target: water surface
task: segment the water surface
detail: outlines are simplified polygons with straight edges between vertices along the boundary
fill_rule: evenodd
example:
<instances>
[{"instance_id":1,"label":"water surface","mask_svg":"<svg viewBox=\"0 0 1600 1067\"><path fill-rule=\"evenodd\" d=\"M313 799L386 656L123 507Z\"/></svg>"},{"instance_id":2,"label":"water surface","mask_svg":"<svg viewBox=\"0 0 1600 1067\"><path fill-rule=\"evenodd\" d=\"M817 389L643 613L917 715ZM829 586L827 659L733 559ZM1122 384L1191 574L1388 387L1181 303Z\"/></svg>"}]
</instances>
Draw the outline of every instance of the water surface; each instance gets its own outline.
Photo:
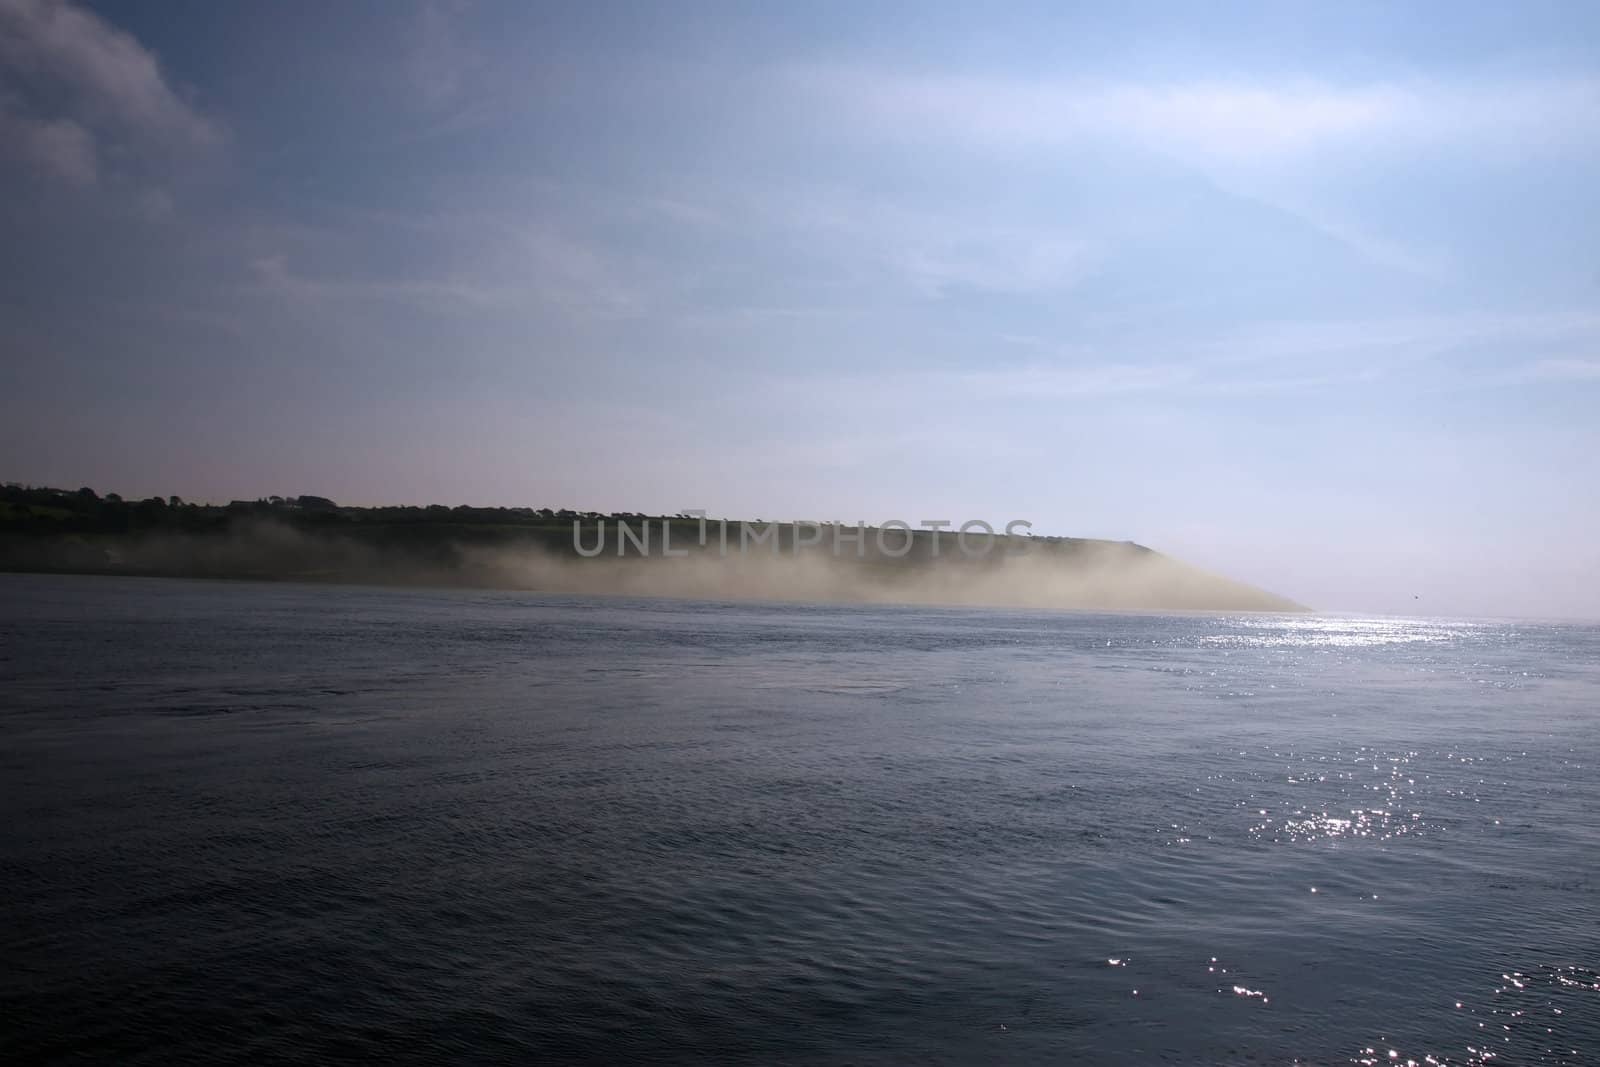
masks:
<instances>
[{"instance_id":1,"label":"water surface","mask_svg":"<svg viewBox=\"0 0 1600 1067\"><path fill-rule=\"evenodd\" d=\"M503 593L0 575L0 870L5 880L0 1056L13 1061L384 1060L1237 1063L1600 1063L1600 731L1600 628L1576 625L1274 616L1168 617L555 598Z\"/></svg>"}]
</instances>

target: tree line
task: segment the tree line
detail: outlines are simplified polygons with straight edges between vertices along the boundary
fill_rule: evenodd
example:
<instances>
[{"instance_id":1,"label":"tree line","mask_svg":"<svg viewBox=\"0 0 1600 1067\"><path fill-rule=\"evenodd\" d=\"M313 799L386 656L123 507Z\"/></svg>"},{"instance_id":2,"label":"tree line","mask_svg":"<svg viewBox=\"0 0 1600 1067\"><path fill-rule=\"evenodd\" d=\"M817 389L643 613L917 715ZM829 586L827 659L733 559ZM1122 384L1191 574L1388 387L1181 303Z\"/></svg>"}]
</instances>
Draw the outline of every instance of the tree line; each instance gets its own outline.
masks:
<instances>
[{"instance_id":1,"label":"tree line","mask_svg":"<svg viewBox=\"0 0 1600 1067\"><path fill-rule=\"evenodd\" d=\"M15 533L119 533L167 529L194 532L224 526L239 518L269 518L295 525L321 528L373 524L482 524L541 527L607 519L630 521L666 518L637 512L601 512L549 507L477 507L466 505L347 506L317 494L269 495L250 500L233 500L225 504L188 502L176 495L129 500L114 492L100 493L88 487L72 490L12 483L0 487L0 528Z\"/></svg>"}]
</instances>

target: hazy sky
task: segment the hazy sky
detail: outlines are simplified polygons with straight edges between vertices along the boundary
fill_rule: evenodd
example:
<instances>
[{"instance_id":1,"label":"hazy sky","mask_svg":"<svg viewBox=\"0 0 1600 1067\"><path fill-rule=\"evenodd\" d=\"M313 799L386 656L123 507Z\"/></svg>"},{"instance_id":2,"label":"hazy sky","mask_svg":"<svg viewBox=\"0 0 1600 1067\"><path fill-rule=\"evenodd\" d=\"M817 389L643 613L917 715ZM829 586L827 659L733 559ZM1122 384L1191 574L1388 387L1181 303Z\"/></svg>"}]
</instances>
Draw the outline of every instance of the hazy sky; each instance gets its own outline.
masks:
<instances>
[{"instance_id":1,"label":"hazy sky","mask_svg":"<svg viewBox=\"0 0 1600 1067\"><path fill-rule=\"evenodd\" d=\"M1600 616L1600 5L836 4L74 3L0 1L0 478L200 499L310 492L349 502L504 504L815 519L1026 518L1045 532L1134 540L1325 609Z\"/></svg>"}]
</instances>

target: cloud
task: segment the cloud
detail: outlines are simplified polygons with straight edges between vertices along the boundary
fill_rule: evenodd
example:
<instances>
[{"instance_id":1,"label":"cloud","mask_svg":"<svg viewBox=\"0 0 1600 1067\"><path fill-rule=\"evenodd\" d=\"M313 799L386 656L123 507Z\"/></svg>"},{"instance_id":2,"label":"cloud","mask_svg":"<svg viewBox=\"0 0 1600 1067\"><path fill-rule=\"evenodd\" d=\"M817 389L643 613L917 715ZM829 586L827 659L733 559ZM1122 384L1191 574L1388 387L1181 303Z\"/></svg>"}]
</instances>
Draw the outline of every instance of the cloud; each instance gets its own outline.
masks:
<instances>
[{"instance_id":1,"label":"cloud","mask_svg":"<svg viewBox=\"0 0 1600 1067\"><path fill-rule=\"evenodd\" d=\"M1600 380L1600 359L1586 358L1551 358L1537 360L1487 379L1483 384L1494 385L1515 385L1526 384L1596 382Z\"/></svg>"},{"instance_id":2,"label":"cloud","mask_svg":"<svg viewBox=\"0 0 1600 1067\"><path fill-rule=\"evenodd\" d=\"M1537 362L1533 368L1545 377L1549 378L1593 380L1600 379L1600 359L1552 359Z\"/></svg>"},{"instance_id":3,"label":"cloud","mask_svg":"<svg viewBox=\"0 0 1600 1067\"><path fill-rule=\"evenodd\" d=\"M1558 355L1520 363L1517 358L1535 347L1553 347L1556 352L1591 351L1600 338L1600 318L1583 312L1537 315L1464 315L1322 322L1308 321L1263 324L1203 339L1055 349L1044 343L1029 343L1027 362L995 364L980 370L915 367L837 377L802 376L761 382L760 391L781 396L785 407L826 417L846 410L873 413L895 410L930 412L962 409L976 402L986 409L1013 411L1015 402L1035 400L1089 412L1111 402L1156 397L1195 398L1298 393L1377 386L1449 391L1493 386L1600 380L1600 360ZM1481 344L1492 352L1496 361L1486 367L1464 350Z\"/></svg>"},{"instance_id":4,"label":"cloud","mask_svg":"<svg viewBox=\"0 0 1600 1067\"><path fill-rule=\"evenodd\" d=\"M949 230L931 227L920 240L904 238L905 250L888 256L891 266L896 267L920 290L935 297L955 289L967 288L994 293L1038 294L1070 288L1089 270L1087 244L1049 234L993 228L949 236Z\"/></svg>"},{"instance_id":5,"label":"cloud","mask_svg":"<svg viewBox=\"0 0 1600 1067\"><path fill-rule=\"evenodd\" d=\"M1464 312L1452 314L1319 320L1260 321L1218 336L1188 341L1173 349L1186 363L1226 370L1259 366L1277 366L1318 375L1325 369L1369 376L1432 365L1445 365L1453 359L1486 354L1500 360L1541 349L1559 352L1592 350L1600 340L1600 315L1585 311L1551 311L1522 313Z\"/></svg>"},{"instance_id":6,"label":"cloud","mask_svg":"<svg viewBox=\"0 0 1600 1067\"><path fill-rule=\"evenodd\" d=\"M804 68L789 72L787 80L833 115L860 115L878 132L925 134L993 148L1031 149L1060 146L1087 138L1110 137L1204 161L1274 160L1379 137L1403 144L1457 142L1516 146L1590 143L1600 125L1600 80L1584 79L1470 86L1435 82L1400 82L1350 86L1307 81L1264 83L1206 81L1153 85L904 74L833 68Z\"/></svg>"},{"instance_id":7,"label":"cloud","mask_svg":"<svg viewBox=\"0 0 1600 1067\"><path fill-rule=\"evenodd\" d=\"M950 375L958 391L968 395L988 397L1036 397L1047 398L1098 397L1130 393L1160 391L1187 386L1195 379L1193 368L1174 365L1105 364L1085 366L1054 366L1030 365L1006 370Z\"/></svg>"},{"instance_id":8,"label":"cloud","mask_svg":"<svg viewBox=\"0 0 1600 1067\"><path fill-rule=\"evenodd\" d=\"M131 36L68 0L0 0L0 130L5 152L42 175L80 187L97 185L108 157L132 155L150 161L220 143L223 129L184 100L167 80L156 57Z\"/></svg>"},{"instance_id":9,"label":"cloud","mask_svg":"<svg viewBox=\"0 0 1600 1067\"><path fill-rule=\"evenodd\" d=\"M88 187L97 183L99 169L98 155L92 135L81 125L69 119L42 119L16 113L9 101L0 100L0 144L11 146L9 151L26 164L47 176L60 179L75 187Z\"/></svg>"},{"instance_id":10,"label":"cloud","mask_svg":"<svg viewBox=\"0 0 1600 1067\"><path fill-rule=\"evenodd\" d=\"M455 214L415 220L428 236L427 254L398 271L394 265L331 263L329 251L341 242L333 235L313 231L301 234L286 231L273 234L247 255L248 289L310 307L368 315L361 305L378 300L426 313L503 315L549 322L624 318L641 314L662 283L609 253L601 244L566 234L555 226L504 215L475 216ZM283 250L286 245L298 246L293 255Z\"/></svg>"},{"instance_id":11,"label":"cloud","mask_svg":"<svg viewBox=\"0 0 1600 1067\"><path fill-rule=\"evenodd\" d=\"M826 267L820 273L836 284L835 292L859 296L864 288L879 285L919 299L940 299L963 291L1016 296L1044 296L1072 289L1095 271L1100 250L1087 235L1057 221L1029 218L996 203L907 202L841 189L786 182L773 186L741 189L720 188L702 204L680 199L674 221L687 226L718 225L752 247L795 249L795 259ZM791 301L796 291L791 285L785 291Z\"/></svg>"},{"instance_id":12,"label":"cloud","mask_svg":"<svg viewBox=\"0 0 1600 1067\"><path fill-rule=\"evenodd\" d=\"M490 309L504 305L503 294L455 279L416 278L404 279L379 279L363 276L317 277L297 272L282 253L253 258L248 264L254 287L259 291L305 304L333 307L351 302L381 301L397 303L421 310L466 311Z\"/></svg>"}]
</instances>

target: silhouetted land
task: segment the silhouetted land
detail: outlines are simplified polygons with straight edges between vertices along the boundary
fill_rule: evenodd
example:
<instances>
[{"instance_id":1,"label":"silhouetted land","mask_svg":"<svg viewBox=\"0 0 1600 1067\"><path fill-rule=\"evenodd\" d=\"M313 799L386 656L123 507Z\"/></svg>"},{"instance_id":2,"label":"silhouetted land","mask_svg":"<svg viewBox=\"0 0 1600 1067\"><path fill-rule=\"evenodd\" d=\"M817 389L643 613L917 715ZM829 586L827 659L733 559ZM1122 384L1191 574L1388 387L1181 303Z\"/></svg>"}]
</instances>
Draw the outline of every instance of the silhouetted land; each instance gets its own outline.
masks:
<instances>
[{"instance_id":1,"label":"silhouetted land","mask_svg":"<svg viewBox=\"0 0 1600 1067\"><path fill-rule=\"evenodd\" d=\"M175 497L126 500L114 493L12 485L0 487L0 570L164 576L471 586L673 595L974 602L1043 606L1248 610L1305 610L1287 599L1193 569L1134 543L1063 537L996 537L989 553L968 559L952 532L915 531L903 556L904 532L867 527L859 554L853 542L834 552L832 528L823 527L819 545L795 553L795 537L817 539L815 528L776 522L776 537L739 553L742 523L727 520L727 556L719 559L720 520L708 520L704 547L699 518L526 507L410 506L350 507L319 496L267 497L222 505L189 503ZM637 534L649 527L649 558L619 536L619 522ZM661 559L661 533L669 525L672 549L688 551L688 559ZM575 547L575 543L605 548L597 558L583 558ZM748 519L753 531L765 533L768 522Z\"/></svg>"},{"instance_id":2,"label":"silhouetted land","mask_svg":"<svg viewBox=\"0 0 1600 1067\"><path fill-rule=\"evenodd\" d=\"M76 572L171 573L218 576L299 577L325 569L327 542L344 541L413 563L454 570L468 566L461 550L476 547L527 547L572 554L574 519L592 532L601 518L639 523L645 515L611 515L544 508L488 508L432 506L350 507L316 496L271 496L219 505L186 502L175 496L131 500L86 488L74 491L9 484L0 490L0 566L14 570L56 570ZM256 565L220 550L223 542L242 538L258 542L264 528L303 534L275 547L260 544ZM191 548L167 565L149 557L151 548ZM697 520L680 520L686 532Z\"/></svg>"}]
</instances>

